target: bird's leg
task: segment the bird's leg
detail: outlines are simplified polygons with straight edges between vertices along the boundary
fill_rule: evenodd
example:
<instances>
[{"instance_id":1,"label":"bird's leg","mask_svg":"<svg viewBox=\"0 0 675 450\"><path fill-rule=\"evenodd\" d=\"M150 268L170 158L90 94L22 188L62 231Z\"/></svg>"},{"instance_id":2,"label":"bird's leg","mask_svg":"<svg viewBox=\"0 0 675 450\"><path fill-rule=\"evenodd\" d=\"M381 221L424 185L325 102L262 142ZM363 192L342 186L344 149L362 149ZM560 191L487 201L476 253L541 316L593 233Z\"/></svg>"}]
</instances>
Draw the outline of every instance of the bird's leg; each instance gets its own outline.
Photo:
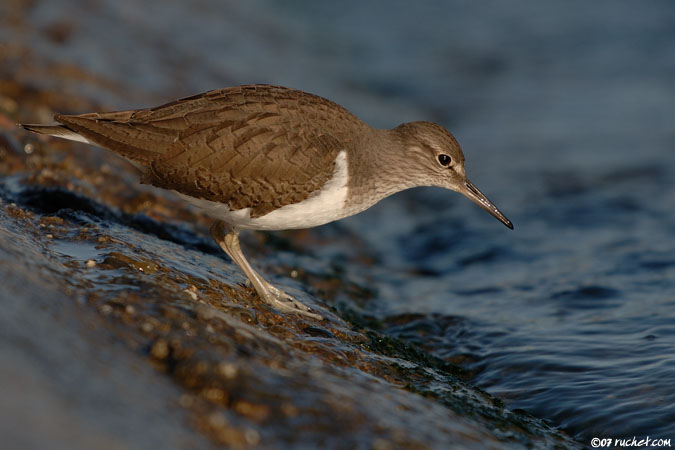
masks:
<instances>
[{"instance_id":1,"label":"bird's leg","mask_svg":"<svg viewBox=\"0 0 675 450\"><path fill-rule=\"evenodd\" d=\"M213 238L220 247L241 269L251 282L262 300L282 311L287 312L296 312L319 320L323 319L320 315L309 312L309 308L289 295L269 283L253 269L244 256L239 245L239 229L224 222L220 221L216 221L211 227L210 231Z\"/></svg>"}]
</instances>

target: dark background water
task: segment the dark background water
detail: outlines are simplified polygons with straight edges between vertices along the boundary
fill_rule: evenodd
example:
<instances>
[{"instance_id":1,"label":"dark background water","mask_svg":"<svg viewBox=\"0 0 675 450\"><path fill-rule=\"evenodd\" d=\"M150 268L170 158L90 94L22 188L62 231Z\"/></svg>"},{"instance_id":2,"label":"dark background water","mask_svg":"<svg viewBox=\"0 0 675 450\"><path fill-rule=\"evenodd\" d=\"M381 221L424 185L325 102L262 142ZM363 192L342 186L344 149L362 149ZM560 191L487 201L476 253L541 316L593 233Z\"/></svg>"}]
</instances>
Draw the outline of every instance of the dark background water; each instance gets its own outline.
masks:
<instances>
[{"instance_id":1,"label":"dark background water","mask_svg":"<svg viewBox=\"0 0 675 450\"><path fill-rule=\"evenodd\" d=\"M351 249L317 248L317 256L344 261L345 278L369 284L378 294L359 309L381 320L385 331L471 370L475 384L503 399L509 408L522 408L565 429L586 443L592 436L675 438L675 182L675 4L669 1L471 2L467 1L375 2L247 1L158 2L142 6L130 0L86 2L69 1L37 2L27 18L40 33L64 34L67 41L37 39L31 30L10 40L27 42L42 58L78 64L110 83L37 78L32 81L94 100L109 109L138 107L227 85L261 82L297 87L333 99L375 126L391 127L408 120L434 120L450 128L464 148L469 176L516 225L513 233L457 194L435 189L418 189L394 196L361 215L318 229L316 233L360 233L366 252L377 260L375 265L348 260ZM355 307L346 295L338 301Z\"/></svg>"}]
</instances>

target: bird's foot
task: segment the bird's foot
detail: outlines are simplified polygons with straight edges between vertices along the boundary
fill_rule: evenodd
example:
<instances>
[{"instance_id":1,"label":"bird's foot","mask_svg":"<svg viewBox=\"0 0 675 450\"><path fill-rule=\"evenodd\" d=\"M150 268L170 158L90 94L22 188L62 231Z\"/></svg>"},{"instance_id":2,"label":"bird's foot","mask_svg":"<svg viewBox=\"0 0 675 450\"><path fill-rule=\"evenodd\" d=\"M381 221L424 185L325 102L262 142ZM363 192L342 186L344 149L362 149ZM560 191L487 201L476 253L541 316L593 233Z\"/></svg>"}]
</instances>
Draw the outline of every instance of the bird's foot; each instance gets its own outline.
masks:
<instances>
[{"instance_id":1,"label":"bird's foot","mask_svg":"<svg viewBox=\"0 0 675 450\"><path fill-rule=\"evenodd\" d=\"M283 312L292 312L296 313L319 320L323 320L323 316L309 311L311 309L290 295L270 284L265 285L268 291L260 296L269 304Z\"/></svg>"}]
</instances>

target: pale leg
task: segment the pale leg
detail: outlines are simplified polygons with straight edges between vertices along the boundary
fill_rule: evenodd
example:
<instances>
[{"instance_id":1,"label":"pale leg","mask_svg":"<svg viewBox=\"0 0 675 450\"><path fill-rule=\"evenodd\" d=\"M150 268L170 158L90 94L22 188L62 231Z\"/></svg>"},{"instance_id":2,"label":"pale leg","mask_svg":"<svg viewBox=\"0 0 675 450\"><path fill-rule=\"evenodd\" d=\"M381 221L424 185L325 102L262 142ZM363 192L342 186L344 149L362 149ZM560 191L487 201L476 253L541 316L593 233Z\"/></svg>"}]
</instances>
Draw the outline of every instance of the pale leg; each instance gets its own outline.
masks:
<instances>
[{"instance_id":1,"label":"pale leg","mask_svg":"<svg viewBox=\"0 0 675 450\"><path fill-rule=\"evenodd\" d=\"M309 308L289 295L269 283L253 269L244 256L240 248L238 234L239 236L239 229L221 221L216 221L211 227L210 231L212 236L215 241L241 269L251 282L261 299L278 309L284 312L296 312L319 320L323 319L320 315L309 312Z\"/></svg>"}]
</instances>

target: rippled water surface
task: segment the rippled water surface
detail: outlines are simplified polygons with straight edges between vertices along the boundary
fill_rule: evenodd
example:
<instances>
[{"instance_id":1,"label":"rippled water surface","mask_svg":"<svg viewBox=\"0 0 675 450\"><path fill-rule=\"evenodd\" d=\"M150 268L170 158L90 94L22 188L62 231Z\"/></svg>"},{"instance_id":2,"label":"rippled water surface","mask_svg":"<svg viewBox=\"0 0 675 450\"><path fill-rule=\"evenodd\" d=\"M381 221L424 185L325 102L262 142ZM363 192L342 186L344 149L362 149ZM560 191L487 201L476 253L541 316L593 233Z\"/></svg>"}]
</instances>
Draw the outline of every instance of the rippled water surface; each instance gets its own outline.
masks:
<instances>
[{"instance_id":1,"label":"rippled water surface","mask_svg":"<svg viewBox=\"0 0 675 450\"><path fill-rule=\"evenodd\" d=\"M333 302L357 311L390 336L399 337L472 372L472 382L503 400L510 409L521 408L562 428L586 444L593 436L614 438L640 436L675 439L675 97L675 6L669 1L638 3L619 1L541 3L533 0L515 3L430 1L414 7L410 2L249 2L239 4L204 1L140 8L130 1L95 2L74 25L68 47L36 39L34 51L46 58L72 60L111 82L102 86L84 79L62 88L112 108L135 107L230 84L264 82L294 86L329 97L377 127L391 127L408 120L434 120L450 128L464 147L469 178L515 223L512 232L456 193L426 188L400 193L358 216L313 231L313 236L360 235L359 254L374 258L368 261L354 258L354 250L337 245L312 248L311 264L334 265L350 281L371 289L374 297L363 302L342 294ZM69 20L64 10L78 8L75 0L36 3L29 16L38 29ZM291 251L263 257L265 266L307 264ZM147 23L133 34L116 22ZM78 254L79 248L65 246L60 252ZM58 85L57 77L33 83ZM144 92L141 99L128 92Z\"/></svg>"},{"instance_id":2,"label":"rippled water surface","mask_svg":"<svg viewBox=\"0 0 675 450\"><path fill-rule=\"evenodd\" d=\"M648 8L633 9L622 3L550 7L530 2L515 10L481 11L448 8L448 16L421 14L434 25L415 29L413 37L434 43L407 54L402 44L402 73L383 75L385 82L406 84L419 104L433 108L464 144L469 176L516 224L512 233L467 201L437 189L408 192L345 224L352 230L362 230L381 261L376 276L379 295L371 312L385 321L384 329L471 370L480 386L504 399L506 404L548 419L582 438L631 436L675 437L675 320L675 51L675 9L669 3L651 3ZM386 38L403 42L407 39L393 31Z\"/></svg>"}]
</instances>

